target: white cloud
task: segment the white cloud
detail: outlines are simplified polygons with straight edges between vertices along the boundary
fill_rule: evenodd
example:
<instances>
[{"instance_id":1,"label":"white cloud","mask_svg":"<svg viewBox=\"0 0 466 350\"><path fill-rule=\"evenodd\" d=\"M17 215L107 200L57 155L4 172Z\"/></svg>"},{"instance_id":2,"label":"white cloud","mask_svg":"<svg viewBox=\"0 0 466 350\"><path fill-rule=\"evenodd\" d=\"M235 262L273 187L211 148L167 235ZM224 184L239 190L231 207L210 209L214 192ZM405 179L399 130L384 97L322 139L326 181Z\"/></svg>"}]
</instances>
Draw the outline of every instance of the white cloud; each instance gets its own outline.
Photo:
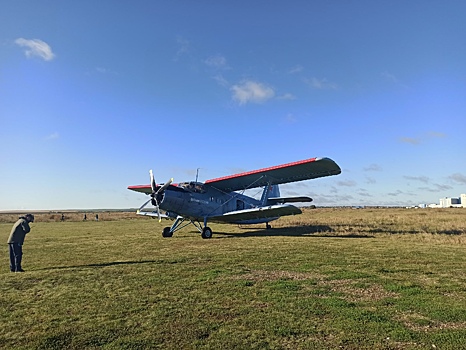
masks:
<instances>
[{"instance_id":1,"label":"white cloud","mask_svg":"<svg viewBox=\"0 0 466 350\"><path fill-rule=\"evenodd\" d=\"M296 98L297 97L290 93L286 93L282 95L277 97L278 99L283 100L295 100Z\"/></svg>"},{"instance_id":2,"label":"white cloud","mask_svg":"<svg viewBox=\"0 0 466 350\"><path fill-rule=\"evenodd\" d=\"M419 181L425 183L429 183L429 178L425 176L403 176L404 178L408 180Z\"/></svg>"},{"instance_id":3,"label":"white cloud","mask_svg":"<svg viewBox=\"0 0 466 350\"><path fill-rule=\"evenodd\" d=\"M400 137L399 140L403 143L407 143L411 144L416 145L434 140L435 139L439 139L447 137L447 135L441 132L433 131L422 134L421 136L420 136L416 138L408 137Z\"/></svg>"},{"instance_id":4,"label":"white cloud","mask_svg":"<svg viewBox=\"0 0 466 350\"><path fill-rule=\"evenodd\" d=\"M285 122L288 124L293 124L297 122L297 118L292 114L290 113L285 116Z\"/></svg>"},{"instance_id":5,"label":"white cloud","mask_svg":"<svg viewBox=\"0 0 466 350\"><path fill-rule=\"evenodd\" d=\"M351 180L347 180L343 181L339 181L336 183L340 186L347 187L353 187L357 185L357 183L355 181Z\"/></svg>"},{"instance_id":6,"label":"white cloud","mask_svg":"<svg viewBox=\"0 0 466 350\"><path fill-rule=\"evenodd\" d=\"M213 77L213 78L220 86L225 87L229 87L230 84L229 83L224 77L222 74L218 74Z\"/></svg>"},{"instance_id":7,"label":"white cloud","mask_svg":"<svg viewBox=\"0 0 466 350\"><path fill-rule=\"evenodd\" d=\"M289 70L289 74L294 74L302 72L304 68L300 65L297 65L293 67Z\"/></svg>"},{"instance_id":8,"label":"white cloud","mask_svg":"<svg viewBox=\"0 0 466 350\"><path fill-rule=\"evenodd\" d=\"M36 56L41 58L46 61L50 61L54 59L55 55L52 51L51 47L43 41L38 39L29 39L19 38L14 41L18 45L25 48L25 53L27 57L31 57Z\"/></svg>"},{"instance_id":9,"label":"white cloud","mask_svg":"<svg viewBox=\"0 0 466 350\"><path fill-rule=\"evenodd\" d=\"M381 73L381 75L382 79L389 83L400 87L404 89L409 89L409 87L401 81L398 77L391 73L387 71L385 71Z\"/></svg>"},{"instance_id":10,"label":"white cloud","mask_svg":"<svg viewBox=\"0 0 466 350\"><path fill-rule=\"evenodd\" d=\"M217 54L218 55L211 56L205 60L204 61L205 64L210 67L218 69L227 69L228 67L226 58L224 56Z\"/></svg>"},{"instance_id":11,"label":"white cloud","mask_svg":"<svg viewBox=\"0 0 466 350\"><path fill-rule=\"evenodd\" d=\"M59 133L57 132L55 132L45 137L45 140L52 140L60 138L59 137Z\"/></svg>"},{"instance_id":12,"label":"white cloud","mask_svg":"<svg viewBox=\"0 0 466 350\"><path fill-rule=\"evenodd\" d=\"M363 197L372 197L374 196L370 194L365 191L366 190L362 190L357 194Z\"/></svg>"},{"instance_id":13,"label":"white cloud","mask_svg":"<svg viewBox=\"0 0 466 350\"><path fill-rule=\"evenodd\" d=\"M446 134L441 132L432 131L427 134L428 139L429 138L445 138L447 135Z\"/></svg>"},{"instance_id":14,"label":"white cloud","mask_svg":"<svg viewBox=\"0 0 466 350\"><path fill-rule=\"evenodd\" d=\"M398 83L399 81L397 77L396 77L392 74L386 71L385 71L381 73L381 76L386 80L393 83Z\"/></svg>"},{"instance_id":15,"label":"white cloud","mask_svg":"<svg viewBox=\"0 0 466 350\"><path fill-rule=\"evenodd\" d=\"M376 182L376 180L374 178L370 177L366 177L366 183L369 184L375 184Z\"/></svg>"},{"instance_id":16,"label":"white cloud","mask_svg":"<svg viewBox=\"0 0 466 350\"><path fill-rule=\"evenodd\" d=\"M233 86L230 88L233 93L233 99L241 105L249 103L262 103L274 97L275 93L273 89L261 83L249 80Z\"/></svg>"},{"instance_id":17,"label":"white cloud","mask_svg":"<svg viewBox=\"0 0 466 350\"><path fill-rule=\"evenodd\" d=\"M379 165L375 164L373 164L369 165L370 166L364 168L365 171L382 171L382 169Z\"/></svg>"},{"instance_id":18,"label":"white cloud","mask_svg":"<svg viewBox=\"0 0 466 350\"><path fill-rule=\"evenodd\" d=\"M391 192L386 194L393 197L396 197L400 195L402 195L405 193L400 190L396 190L395 192Z\"/></svg>"},{"instance_id":19,"label":"white cloud","mask_svg":"<svg viewBox=\"0 0 466 350\"><path fill-rule=\"evenodd\" d=\"M452 187L448 185L439 184L435 184L433 185L437 188L437 192L440 191L444 191L452 189ZM466 183L466 178L464 178L464 183Z\"/></svg>"},{"instance_id":20,"label":"white cloud","mask_svg":"<svg viewBox=\"0 0 466 350\"><path fill-rule=\"evenodd\" d=\"M466 176L459 173L455 173L448 177L451 179L461 184L466 184Z\"/></svg>"},{"instance_id":21,"label":"white cloud","mask_svg":"<svg viewBox=\"0 0 466 350\"><path fill-rule=\"evenodd\" d=\"M305 82L311 86L312 88L322 90L334 90L338 89L338 85L335 83L331 82L326 78L319 79L314 77L309 79L305 79Z\"/></svg>"},{"instance_id":22,"label":"white cloud","mask_svg":"<svg viewBox=\"0 0 466 350\"><path fill-rule=\"evenodd\" d=\"M405 143L407 143L415 145L420 144L420 140L415 138L405 137L401 137L399 138L400 142Z\"/></svg>"},{"instance_id":23,"label":"white cloud","mask_svg":"<svg viewBox=\"0 0 466 350\"><path fill-rule=\"evenodd\" d=\"M178 36L176 40L177 42L178 47L174 60L176 61L186 54L190 52L190 47L191 45L189 41L180 36Z\"/></svg>"}]
</instances>

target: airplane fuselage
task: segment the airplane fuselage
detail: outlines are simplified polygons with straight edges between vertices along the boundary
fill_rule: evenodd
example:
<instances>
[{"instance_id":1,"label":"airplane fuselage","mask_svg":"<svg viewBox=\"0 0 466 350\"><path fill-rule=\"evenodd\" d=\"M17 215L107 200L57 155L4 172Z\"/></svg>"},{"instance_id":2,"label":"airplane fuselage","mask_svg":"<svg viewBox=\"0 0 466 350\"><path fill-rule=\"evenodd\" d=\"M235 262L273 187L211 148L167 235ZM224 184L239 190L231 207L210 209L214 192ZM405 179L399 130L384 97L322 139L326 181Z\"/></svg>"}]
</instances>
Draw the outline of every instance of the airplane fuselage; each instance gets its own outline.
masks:
<instances>
[{"instance_id":1,"label":"airplane fuselage","mask_svg":"<svg viewBox=\"0 0 466 350\"><path fill-rule=\"evenodd\" d=\"M203 221L204 217L219 216L225 213L239 210L250 209L260 206L260 201L254 198L234 192L226 193L219 190L211 186L207 186L201 183L190 182L181 184L176 187L172 185L166 189L160 202L160 208L166 211L168 215L172 217L181 216L195 220Z\"/></svg>"}]
</instances>

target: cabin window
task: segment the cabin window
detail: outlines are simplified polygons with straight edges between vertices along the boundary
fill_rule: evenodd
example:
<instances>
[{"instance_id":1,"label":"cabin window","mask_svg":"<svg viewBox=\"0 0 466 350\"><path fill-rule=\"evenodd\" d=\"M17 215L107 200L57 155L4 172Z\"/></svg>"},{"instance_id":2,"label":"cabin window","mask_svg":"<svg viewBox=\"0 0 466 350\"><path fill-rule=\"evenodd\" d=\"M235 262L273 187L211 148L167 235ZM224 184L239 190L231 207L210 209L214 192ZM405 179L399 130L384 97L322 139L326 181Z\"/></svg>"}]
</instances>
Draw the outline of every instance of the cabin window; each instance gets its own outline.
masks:
<instances>
[{"instance_id":1,"label":"cabin window","mask_svg":"<svg viewBox=\"0 0 466 350\"><path fill-rule=\"evenodd\" d=\"M188 183L181 183L180 186L181 187L189 191L194 193L198 193L202 194L206 192L203 183L195 182L190 182Z\"/></svg>"}]
</instances>

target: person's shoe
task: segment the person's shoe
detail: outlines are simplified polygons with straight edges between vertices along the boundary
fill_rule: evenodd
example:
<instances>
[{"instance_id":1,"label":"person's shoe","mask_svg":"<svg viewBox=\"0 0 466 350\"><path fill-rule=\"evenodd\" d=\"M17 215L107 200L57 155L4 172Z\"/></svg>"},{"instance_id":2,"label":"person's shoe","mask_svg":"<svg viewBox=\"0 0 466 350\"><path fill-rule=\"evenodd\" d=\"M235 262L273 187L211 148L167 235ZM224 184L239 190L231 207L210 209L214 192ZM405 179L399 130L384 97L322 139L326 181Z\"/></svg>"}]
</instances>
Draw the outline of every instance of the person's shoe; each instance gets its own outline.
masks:
<instances>
[{"instance_id":1,"label":"person's shoe","mask_svg":"<svg viewBox=\"0 0 466 350\"><path fill-rule=\"evenodd\" d=\"M17 269L16 272L25 272L25 269L24 271L21 267L20 269Z\"/></svg>"}]
</instances>

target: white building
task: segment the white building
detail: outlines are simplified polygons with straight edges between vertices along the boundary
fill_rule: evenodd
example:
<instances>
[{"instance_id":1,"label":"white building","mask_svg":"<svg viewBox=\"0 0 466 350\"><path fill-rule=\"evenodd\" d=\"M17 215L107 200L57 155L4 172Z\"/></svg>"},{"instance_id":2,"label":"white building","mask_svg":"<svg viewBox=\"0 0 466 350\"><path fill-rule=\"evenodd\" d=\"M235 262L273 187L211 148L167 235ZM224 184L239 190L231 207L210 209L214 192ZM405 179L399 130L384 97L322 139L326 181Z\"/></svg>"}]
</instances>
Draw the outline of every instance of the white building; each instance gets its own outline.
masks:
<instances>
[{"instance_id":1,"label":"white building","mask_svg":"<svg viewBox=\"0 0 466 350\"><path fill-rule=\"evenodd\" d=\"M437 205L430 205L429 207L447 208L454 207L462 207L466 208L466 194L461 194L459 198L451 198L447 197L443 198L440 199L440 203L437 207Z\"/></svg>"}]
</instances>

